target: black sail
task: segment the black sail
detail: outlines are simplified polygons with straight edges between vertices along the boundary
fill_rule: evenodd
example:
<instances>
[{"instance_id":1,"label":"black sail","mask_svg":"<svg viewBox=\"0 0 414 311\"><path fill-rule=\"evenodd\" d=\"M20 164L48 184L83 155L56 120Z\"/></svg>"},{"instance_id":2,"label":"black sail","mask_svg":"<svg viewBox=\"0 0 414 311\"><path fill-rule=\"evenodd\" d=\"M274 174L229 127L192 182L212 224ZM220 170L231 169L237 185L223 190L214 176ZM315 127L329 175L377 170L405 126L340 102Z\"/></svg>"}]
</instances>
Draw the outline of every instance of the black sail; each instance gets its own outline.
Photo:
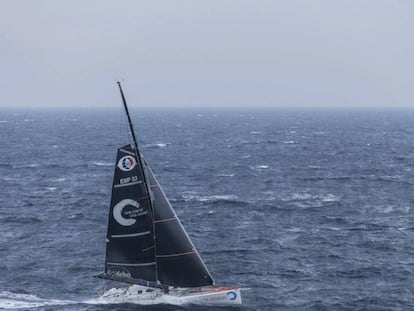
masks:
<instances>
[{"instance_id":1,"label":"black sail","mask_svg":"<svg viewBox=\"0 0 414 311\"><path fill-rule=\"evenodd\" d=\"M150 199L148 198L140 165L140 161L137 161L136 154L129 144L118 149L117 158L112 189L106 245L106 250L105 271L107 276L116 279L140 279L148 281L157 281L156 268L153 215Z\"/></svg>"},{"instance_id":2,"label":"black sail","mask_svg":"<svg viewBox=\"0 0 414 311\"><path fill-rule=\"evenodd\" d=\"M179 287L195 287L212 285L214 283L212 278L205 265L169 202L147 162L143 161L144 168L147 176L147 180L150 185L152 201L152 205L154 209L154 219L156 250L156 257L158 276L158 281L162 284Z\"/></svg>"}]
</instances>

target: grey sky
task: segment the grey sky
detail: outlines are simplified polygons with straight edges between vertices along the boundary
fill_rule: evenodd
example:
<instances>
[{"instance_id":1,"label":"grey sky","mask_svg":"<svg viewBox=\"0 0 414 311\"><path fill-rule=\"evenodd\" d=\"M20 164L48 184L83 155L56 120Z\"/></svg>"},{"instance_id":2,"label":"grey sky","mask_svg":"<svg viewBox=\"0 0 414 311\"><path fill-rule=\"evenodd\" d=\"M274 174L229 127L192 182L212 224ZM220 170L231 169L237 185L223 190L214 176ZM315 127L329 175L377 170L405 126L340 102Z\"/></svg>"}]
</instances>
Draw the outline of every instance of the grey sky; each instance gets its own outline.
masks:
<instances>
[{"instance_id":1,"label":"grey sky","mask_svg":"<svg viewBox=\"0 0 414 311\"><path fill-rule=\"evenodd\" d=\"M309 0L263 1L259 0L119 1L54 0L44 1L0 0L0 107L35 106L114 106L120 104L115 82L118 78L124 82L125 92L130 104L136 106L246 106L250 107L323 106L414 106L414 1L404 0Z\"/></svg>"}]
</instances>

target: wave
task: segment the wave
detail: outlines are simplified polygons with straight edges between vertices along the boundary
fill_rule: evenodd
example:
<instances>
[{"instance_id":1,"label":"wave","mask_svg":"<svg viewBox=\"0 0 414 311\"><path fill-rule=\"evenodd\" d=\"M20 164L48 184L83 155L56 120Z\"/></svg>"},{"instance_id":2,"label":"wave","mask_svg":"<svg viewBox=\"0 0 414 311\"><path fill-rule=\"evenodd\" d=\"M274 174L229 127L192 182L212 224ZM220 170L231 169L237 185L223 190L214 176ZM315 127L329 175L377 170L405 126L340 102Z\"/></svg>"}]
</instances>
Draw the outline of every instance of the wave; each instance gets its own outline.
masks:
<instances>
[{"instance_id":1,"label":"wave","mask_svg":"<svg viewBox=\"0 0 414 311\"><path fill-rule=\"evenodd\" d=\"M37 163L22 164L18 163L20 164L12 164L12 169L30 168L36 168L41 166L41 164Z\"/></svg>"},{"instance_id":2,"label":"wave","mask_svg":"<svg viewBox=\"0 0 414 311\"><path fill-rule=\"evenodd\" d=\"M197 202L230 202L245 203L242 201L240 201L238 196L234 195L213 195L201 196L196 194L190 193L185 193L181 195L181 200L183 200L187 202L192 202L190 201Z\"/></svg>"},{"instance_id":3,"label":"wave","mask_svg":"<svg viewBox=\"0 0 414 311\"><path fill-rule=\"evenodd\" d=\"M253 170L260 170L267 169L270 167L267 165L257 165L253 166L251 166L249 167Z\"/></svg>"},{"instance_id":4,"label":"wave","mask_svg":"<svg viewBox=\"0 0 414 311\"><path fill-rule=\"evenodd\" d=\"M7 291L0 291L0 309L22 309L35 308L49 306L53 306L73 304L77 304L78 302L67 300L45 299L39 297L35 295L30 294L14 293Z\"/></svg>"},{"instance_id":5,"label":"wave","mask_svg":"<svg viewBox=\"0 0 414 311\"><path fill-rule=\"evenodd\" d=\"M96 166L112 166L115 164L111 162L112 163L106 162L101 162L98 161L91 163Z\"/></svg>"},{"instance_id":6,"label":"wave","mask_svg":"<svg viewBox=\"0 0 414 311\"><path fill-rule=\"evenodd\" d=\"M172 143L155 143L153 144L147 144L143 147L146 148L162 148L166 147Z\"/></svg>"},{"instance_id":7,"label":"wave","mask_svg":"<svg viewBox=\"0 0 414 311\"><path fill-rule=\"evenodd\" d=\"M297 179L305 181L322 181L327 180L342 181L361 180L378 181L386 183L386 182L393 183L393 182L411 185L413 183L403 178L405 177L398 175L354 175L356 176L348 175L340 175L338 176L313 176L301 177L297 177ZM316 169L316 167L310 167L308 168Z\"/></svg>"},{"instance_id":8,"label":"wave","mask_svg":"<svg viewBox=\"0 0 414 311\"><path fill-rule=\"evenodd\" d=\"M217 174L214 176L221 177L232 177L236 174L230 173L220 173L222 174Z\"/></svg>"},{"instance_id":9,"label":"wave","mask_svg":"<svg viewBox=\"0 0 414 311\"><path fill-rule=\"evenodd\" d=\"M320 194L314 195L306 193L295 193L287 197L281 199L284 201L312 201L331 202L338 202L339 198L333 194Z\"/></svg>"},{"instance_id":10,"label":"wave","mask_svg":"<svg viewBox=\"0 0 414 311\"><path fill-rule=\"evenodd\" d=\"M42 219L32 216L7 216L2 219L7 223L15 223L26 224L42 222Z\"/></svg>"},{"instance_id":11,"label":"wave","mask_svg":"<svg viewBox=\"0 0 414 311\"><path fill-rule=\"evenodd\" d=\"M250 155L245 155L240 157L240 158L245 159L253 157Z\"/></svg>"}]
</instances>

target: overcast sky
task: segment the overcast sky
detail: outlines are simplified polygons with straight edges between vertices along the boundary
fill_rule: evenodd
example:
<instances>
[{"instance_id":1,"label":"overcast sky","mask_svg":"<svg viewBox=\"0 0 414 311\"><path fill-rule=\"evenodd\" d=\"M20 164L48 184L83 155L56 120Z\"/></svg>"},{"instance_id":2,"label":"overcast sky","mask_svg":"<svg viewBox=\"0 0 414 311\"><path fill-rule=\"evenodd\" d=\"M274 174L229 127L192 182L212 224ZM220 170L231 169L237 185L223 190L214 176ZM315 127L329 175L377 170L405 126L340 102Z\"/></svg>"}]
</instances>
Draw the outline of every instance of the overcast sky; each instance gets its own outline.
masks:
<instances>
[{"instance_id":1,"label":"overcast sky","mask_svg":"<svg viewBox=\"0 0 414 311\"><path fill-rule=\"evenodd\" d=\"M202 107L217 106L270 107L303 106L307 107L326 106L332 107L347 106L414 106L414 0L285 0L252 0L124 1L54 0L44 1L0 0L0 107L43 106L93 106L118 107L120 99L114 82L121 79L129 104L135 106L181 106Z\"/></svg>"}]
</instances>

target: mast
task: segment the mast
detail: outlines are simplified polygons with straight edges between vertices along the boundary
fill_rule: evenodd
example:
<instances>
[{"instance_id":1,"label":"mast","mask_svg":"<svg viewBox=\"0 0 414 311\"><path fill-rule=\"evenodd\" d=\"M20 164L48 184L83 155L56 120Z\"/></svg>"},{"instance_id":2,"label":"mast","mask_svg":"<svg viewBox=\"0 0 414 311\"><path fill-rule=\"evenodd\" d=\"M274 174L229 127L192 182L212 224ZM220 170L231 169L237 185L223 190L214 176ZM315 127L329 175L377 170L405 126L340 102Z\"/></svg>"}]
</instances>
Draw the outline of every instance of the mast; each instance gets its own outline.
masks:
<instances>
[{"instance_id":1,"label":"mast","mask_svg":"<svg viewBox=\"0 0 414 311\"><path fill-rule=\"evenodd\" d=\"M145 188L146 194L152 213L152 219L154 219L154 209L150 193L148 186L140 153L138 148L138 144L136 138L135 133L129 112L124 94L122 89L121 84L118 80L117 82L122 99L124 108L126 113L129 127L133 141L133 145L132 148L134 151L136 157L139 164L140 170ZM156 262L155 269L156 279L158 283L158 273L157 264ZM156 246L155 239L155 226L153 221L154 243L154 247L156 251L155 244Z\"/></svg>"}]
</instances>

